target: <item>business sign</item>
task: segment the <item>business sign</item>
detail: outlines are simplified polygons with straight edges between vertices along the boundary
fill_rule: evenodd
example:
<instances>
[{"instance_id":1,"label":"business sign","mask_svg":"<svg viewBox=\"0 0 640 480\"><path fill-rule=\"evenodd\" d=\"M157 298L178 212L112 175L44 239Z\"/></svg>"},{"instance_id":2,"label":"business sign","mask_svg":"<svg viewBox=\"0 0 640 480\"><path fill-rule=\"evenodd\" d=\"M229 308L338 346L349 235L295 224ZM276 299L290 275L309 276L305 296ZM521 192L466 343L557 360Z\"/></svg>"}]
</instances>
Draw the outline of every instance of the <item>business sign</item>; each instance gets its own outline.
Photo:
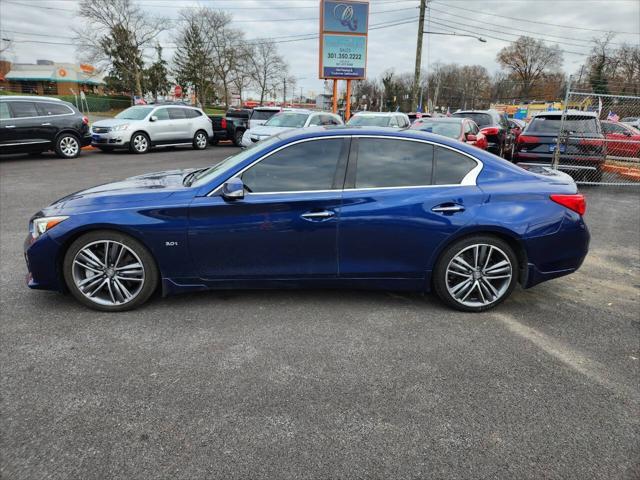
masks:
<instances>
[{"instance_id":1,"label":"business sign","mask_svg":"<svg viewBox=\"0 0 640 480\"><path fill-rule=\"evenodd\" d=\"M339 35L323 34L322 57L322 78L365 78L367 37L365 36Z\"/></svg>"},{"instance_id":2,"label":"business sign","mask_svg":"<svg viewBox=\"0 0 640 480\"><path fill-rule=\"evenodd\" d=\"M320 46L319 77L325 79L364 79L366 75L366 61L369 5L368 1L356 0L320 0Z\"/></svg>"}]
</instances>

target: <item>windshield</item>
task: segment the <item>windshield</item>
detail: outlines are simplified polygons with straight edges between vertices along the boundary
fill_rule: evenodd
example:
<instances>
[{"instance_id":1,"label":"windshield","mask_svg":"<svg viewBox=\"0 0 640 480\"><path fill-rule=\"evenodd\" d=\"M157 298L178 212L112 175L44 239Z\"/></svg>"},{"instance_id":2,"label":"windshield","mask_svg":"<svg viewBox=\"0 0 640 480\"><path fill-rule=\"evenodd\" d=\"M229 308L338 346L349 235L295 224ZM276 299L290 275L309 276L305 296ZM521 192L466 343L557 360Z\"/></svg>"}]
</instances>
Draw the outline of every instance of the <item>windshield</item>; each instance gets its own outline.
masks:
<instances>
[{"instance_id":1,"label":"windshield","mask_svg":"<svg viewBox=\"0 0 640 480\"><path fill-rule=\"evenodd\" d=\"M134 106L127 109L116 115L115 118L119 119L138 120L142 120L152 111L154 107L148 107Z\"/></svg>"},{"instance_id":2,"label":"windshield","mask_svg":"<svg viewBox=\"0 0 640 480\"><path fill-rule=\"evenodd\" d=\"M270 118L280 111L276 110L254 110L251 114L251 119L254 120L266 120Z\"/></svg>"},{"instance_id":3,"label":"windshield","mask_svg":"<svg viewBox=\"0 0 640 480\"><path fill-rule=\"evenodd\" d=\"M494 124L491 115L486 113L466 113L462 112L460 113L456 113L451 116L459 118L470 118L481 128Z\"/></svg>"},{"instance_id":4,"label":"windshield","mask_svg":"<svg viewBox=\"0 0 640 480\"><path fill-rule=\"evenodd\" d=\"M527 133L544 134L546 133L556 135L559 133L562 120L560 116L547 117L543 116L539 116L534 118L526 130ZM594 117L590 117L568 116L565 121L564 126L564 130L568 132L579 133L599 133L598 124L598 120Z\"/></svg>"},{"instance_id":5,"label":"windshield","mask_svg":"<svg viewBox=\"0 0 640 480\"><path fill-rule=\"evenodd\" d=\"M232 168L240 163L250 156L261 150L268 148L275 143L281 140L281 139L277 134L257 143L255 143L236 154L226 158L222 162L198 172L194 176L190 186L198 187L205 184L219 174L227 170Z\"/></svg>"},{"instance_id":6,"label":"windshield","mask_svg":"<svg viewBox=\"0 0 640 480\"><path fill-rule=\"evenodd\" d=\"M265 126L280 127L299 128L303 127L309 115L305 113L280 113L270 118L265 124Z\"/></svg>"},{"instance_id":7,"label":"windshield","mask_svg":"<svg viewBox=\"0 0 640 480\"><path fill-rule=\"evenodd\" d=\"M447 122L425 121L427 122L422 122L413 128L418 130L432 133L456 139L460 137L461 131L461 123L455 122Z\"/></svg>"},{"instance_id":8,"label":"windshield","mask_svg":"<svg viewBox=\"0 0 640 480\"><path fill-rule=\"evenodd\" d=\"M389 122L391 117L384 116L362 115L356 115L350 119L347 123L347 125L354 126L372 126L385 127L389 126Z\"/></svg>"}]
</instances>

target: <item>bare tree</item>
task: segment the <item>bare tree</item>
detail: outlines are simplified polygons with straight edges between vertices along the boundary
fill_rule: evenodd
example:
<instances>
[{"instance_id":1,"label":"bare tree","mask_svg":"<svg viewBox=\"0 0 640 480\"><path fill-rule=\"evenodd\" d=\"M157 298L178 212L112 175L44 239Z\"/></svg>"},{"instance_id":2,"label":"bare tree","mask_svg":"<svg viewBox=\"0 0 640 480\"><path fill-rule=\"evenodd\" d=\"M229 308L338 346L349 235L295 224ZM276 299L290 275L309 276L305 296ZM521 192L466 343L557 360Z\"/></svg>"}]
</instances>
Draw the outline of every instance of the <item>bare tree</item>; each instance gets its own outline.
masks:
<instances>
[{"instance_id":1,"label":"bare tree","mask_svg":"<svg viewBox=\"0 0 640 480\"><path fill-rule=\"evenodd\" d=\"M262 105L266 96L282 79L286 69L285 63L278 53L275 43L271 41L258 43L255 47L254 52L249 59L250 75L257 90L260 94L260 105Z\"/></svg>"},{"instance_id":2,"label":"bare tree","mask_svg":"<svg viewBox=\"0 0 640 480\"><path fill-rule=\"evenodd\" d=\"M90 60L100 68L104 70L115 69L125 82L130 84L137 95L142 96L143 49L147 46L152 46L152 43L165 28L166 20L162 19L153 19L144 12L131 0L81 0L79 14L86 22L85 27L76 31L76 37L82 56Z\"/></svg>"},{"instance_id":3,"label":"bare tree","mask_svg":"<svg viewBox=\"0 0 640 480\"><path fill-rule=\"evenodd\" d=\"M503 48L497 55L497 61L504 68L509 69L521 83L521 96L528 97L534 82L541 78L545 72L557 69L560 67L562 60L562 54L557 45L553 47L545 45L543 41L526 36L522 36L508 46Z\"/></svg>"},{"instance_id":4,"label":"bare tree","mask_svg":"<svg viewBox=\"0 0 640 480\"><path fill-rule=\"evenodd\" d=\"M246 89L250 87L253 81L251 75L251 59L254 54L254 49L252 44L245 44L240 46L237 52L236 68L231 73L231 82L232 86L239 96L240 101L240 105L242 105L243 95Z\"/></svg>"}]
</instances>

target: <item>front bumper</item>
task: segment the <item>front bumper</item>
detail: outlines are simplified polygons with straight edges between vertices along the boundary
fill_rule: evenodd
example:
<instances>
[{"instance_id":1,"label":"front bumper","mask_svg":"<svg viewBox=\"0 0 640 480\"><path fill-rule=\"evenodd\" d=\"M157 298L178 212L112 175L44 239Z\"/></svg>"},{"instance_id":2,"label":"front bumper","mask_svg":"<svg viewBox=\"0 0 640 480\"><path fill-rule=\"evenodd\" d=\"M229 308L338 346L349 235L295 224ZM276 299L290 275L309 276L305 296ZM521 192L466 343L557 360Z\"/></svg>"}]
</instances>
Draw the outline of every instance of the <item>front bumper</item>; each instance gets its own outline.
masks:
<instances>
[{"instance_id":1,"label":"front bumper","mask_svg":"<svg viewBox=\"0 0 640 480\"><path fill-rule=\"evenodd\" d=\"M110 147L114 148L119 147L128 147L131 135L131 131L115 131L104 133L92 133L91 140L91 145L95 147Z\"/></svg>"},{"instance_id":2,"label":"front bumper","mask_svg":"<svg viewBox=\"0 0 640 480\"><path fill-rule=\"evenodd\" d=\"M64 291L64 283L62 279L61 263L58 258L60 245L46 233L35 242L30 233L25 240L23 248L27 269L26 282L28 287L34 289Z\"/></svg>"}]
</instances>

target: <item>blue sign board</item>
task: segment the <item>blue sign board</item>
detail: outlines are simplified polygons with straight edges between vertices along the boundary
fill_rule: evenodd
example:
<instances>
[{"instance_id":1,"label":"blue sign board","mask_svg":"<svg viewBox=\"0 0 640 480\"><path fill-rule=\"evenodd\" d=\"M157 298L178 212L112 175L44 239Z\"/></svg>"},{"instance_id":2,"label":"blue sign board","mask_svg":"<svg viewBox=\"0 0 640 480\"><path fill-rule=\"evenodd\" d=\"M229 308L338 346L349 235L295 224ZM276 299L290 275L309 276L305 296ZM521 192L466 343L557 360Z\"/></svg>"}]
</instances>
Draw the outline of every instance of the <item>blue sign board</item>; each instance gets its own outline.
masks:
<instances>
[{"instance_id":1,"label":"blue sign board","mask_svg":"<svg viewBox=\"0 0 640 480\"><path fill-rule=\"evenodd\" d=\"M368 29L368 17L369 3L334 0L325 0L323 4L322 29L323 32L360 34L366 34Z\"/></svg>"},{"instance_id":2,"label":"blue sign board","mask_svg":"<svg viewBox=\"0 0 640 480\"><path fill-rule=\"evenodd\" d=\"M361 78L365 78L367 37L366 36L354 35L340 35L324 34L322 41L322 78L343 78L348 79Z\"/></svg>"}]
</instances>

